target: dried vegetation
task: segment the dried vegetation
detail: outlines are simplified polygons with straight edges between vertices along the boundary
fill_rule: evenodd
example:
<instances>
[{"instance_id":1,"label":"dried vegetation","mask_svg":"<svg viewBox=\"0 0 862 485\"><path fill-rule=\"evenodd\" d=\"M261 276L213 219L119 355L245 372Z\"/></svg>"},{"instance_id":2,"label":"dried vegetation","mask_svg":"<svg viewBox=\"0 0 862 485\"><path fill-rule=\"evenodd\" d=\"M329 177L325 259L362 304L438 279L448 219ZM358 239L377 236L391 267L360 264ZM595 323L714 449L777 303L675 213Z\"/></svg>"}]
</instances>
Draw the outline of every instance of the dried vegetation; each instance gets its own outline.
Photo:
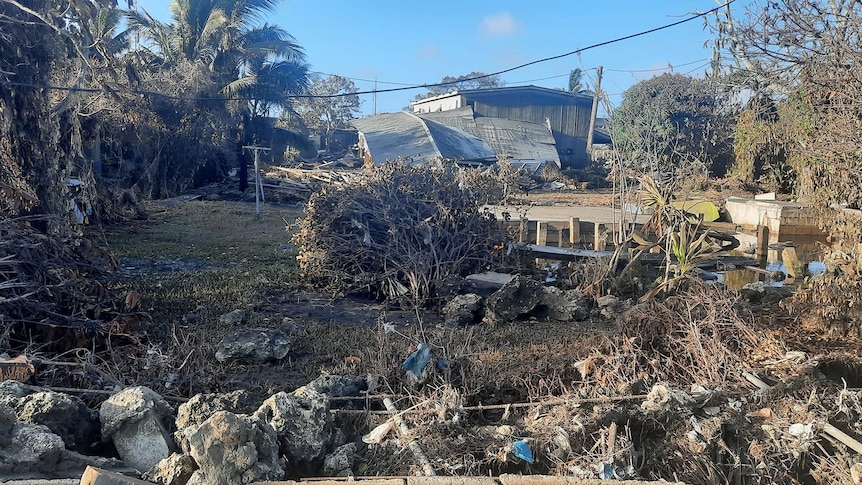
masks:
<instances>
[{"instance_id":1,"label":"dried vegetation","mask_svg":"<svg viewBox=\"0 0 862 485\"><path fill-rule=\"evenodd\" d=\"M504 247L505 235L492 213L483 212L478 201L493 192L502 196L510 189L485 186L484 196L479 195L482 187L471 186L459 168L453 165L434 169L410 167L402 163L391 163L383 166L354 183L322 190L311 197L293 239L300 252L300 268L307 279L336 293L357 292L382 296L410 307L420 307L435 295L435 290L450 276L464 276L487 267Z\"/></svg>"}]
</instances>

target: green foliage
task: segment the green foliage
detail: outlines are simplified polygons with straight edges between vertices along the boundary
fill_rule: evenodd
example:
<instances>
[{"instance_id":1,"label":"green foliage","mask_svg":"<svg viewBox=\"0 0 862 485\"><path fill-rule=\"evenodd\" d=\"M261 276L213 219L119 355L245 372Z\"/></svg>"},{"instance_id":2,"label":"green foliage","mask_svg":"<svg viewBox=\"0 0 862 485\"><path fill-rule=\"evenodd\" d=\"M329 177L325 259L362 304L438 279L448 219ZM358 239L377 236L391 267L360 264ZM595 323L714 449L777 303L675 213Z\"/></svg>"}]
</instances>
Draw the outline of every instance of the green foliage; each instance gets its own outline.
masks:
<instances>
[{"instance_id":1,"label":"green foliage","mask_svg":"<svg viewBox=\"0 0 862 485\"><path fill-rule=\"evenodd\" d=\"M778 118L763 128L768 137L758 136L755 122L748 139L738 141L740 151L750 153L749 163L755 171L759 152L783 152L796 180L796 196L812 201L819 214L819 224L828 232L830 245L822 256L830 270L827 276L809 284L795 295L797 311L819 318L823 327L840 333L862 327L857 309L862 303L858 288L861 280L859 264L862 259L862 221L857 212L862 206L862 188L858 182L862 177L862 143L858 135L860 130L859 101L862 97L862 52L858 48L859 33L862 29L862 4L854 0L787 0L780 3L755 4L740 17L735 19L730 10L722 11L715 20L718 53L727 48L734 61L730 68L743 82L742 87L776 103Z\"/></svg>"},{"instance_id":2,"label":"green foliage","mask_svg":"<svg viewBox=\"0 0 862 485\"><path fill-rule=\"evenodd\" d=\"M335 129L350 128L349 120L354 119L359 112L361 103L358 95L352 94L358 91L352 80L336 75L331 75L324 77L314 77L306 94L319 97L307 97L297 99L294 103L294 109L304 122L305 126L323 133L327 140L327 146L329 146L329 136Z\"/></svg>"},{"instance_id":3,"label":"green foliage","mask_svg":"<svg viewBox=\"0 0 862 485\"><path fill-rule=\"evenodd\" d=\"M664 74L635 84L624 93L621 105L613 112L610 125L615 147L629 168L652 171L672 171L695 162L703 163L716 174L723 175L732 156L732 152L729 140L733 124L728 105L709 81L676 74Z\"/></svg>"}]
</instances>

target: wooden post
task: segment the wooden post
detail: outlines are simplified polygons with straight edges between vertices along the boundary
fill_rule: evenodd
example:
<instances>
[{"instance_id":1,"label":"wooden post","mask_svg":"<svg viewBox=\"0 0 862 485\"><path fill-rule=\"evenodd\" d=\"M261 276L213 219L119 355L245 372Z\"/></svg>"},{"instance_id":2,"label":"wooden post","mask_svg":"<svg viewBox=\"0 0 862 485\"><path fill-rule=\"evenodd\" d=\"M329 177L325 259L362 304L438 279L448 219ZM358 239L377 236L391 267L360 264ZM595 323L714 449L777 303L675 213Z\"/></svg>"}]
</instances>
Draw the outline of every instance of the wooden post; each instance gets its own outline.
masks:
<instances>
[{"instance_id":1,"label":"wooden post","mask_svg":"<svg viewBox=\"0 0 862 485\"><path fill-rule=\"evenodd\" d=\"M587 145L586 150L588 155L592 158L593 144L594 133L598 106L601 90L601 82L603 70L603 66L598 66L596 76L596 83L591 112L587 138Z\"/></svg>"},{"instance_id":2,"label":"wooden post","mask_svg":"<svg viewBox=\"0 0 862 485\"><path fill-rule=\"evenodd\" d=\"M755 251L755 255L759 261L765 261L768 255L769 235L769 231L768 226L764 225L760 225L757 229L757 239Z\"/></svg>"},{"instance_id":3,"label":"wooden post","mask_svg":"<svg viewBox=\"0 0 862 485\"><path fill-rule=\"evenodd\" d=\"M524 243L528 242L527 240L529 232L529 220L523 217L520 222L519 233L519 242Z\"/></svg>"},{"instance_id":4,"label":"wooden post","mask_svg":"<svg viewBox=\"0 0 862 485\"><path fill-rule=\"evenodd\" d=\"M605 249L606 239L603 234L605 226L605 224L596 222L594 225L594 250L599 251L604 251Z\"/></svg>"},{"instance_id":5,"label":"wooden post","mask_svg":"<svg viewBox=\"0 0 862 485\"><path fill-rule=\"evenodd\" d=\"M260 173L259 153L262 151L269 152L271 148L258 146L243 146L243 149L251 149L254 153L255 188L256 214L256 218L260 218L261 202L265 202L265 199L263 191L263 182Z\"/></svg>"},{"instance_id":6,"label":"wooden post","mask_svg":"<svg viewBox=\"0 0 862 485\"><path fill-rule=\"evenodd\" d=\"M548 226L547 222L537 221L537 229L536 244L540 246L547 246Z\"/></svg>"},{"instance_id":7,"label":"wooden post","mask_svg":"<svg viewBox=\"0 0 862 485\"><path fill-rule=\"evenodd\" d=\"M580 223L579 218L569 218L569 241L572 248L574 248L576 244L580 244Z\"/></svg>"}]
</instances>

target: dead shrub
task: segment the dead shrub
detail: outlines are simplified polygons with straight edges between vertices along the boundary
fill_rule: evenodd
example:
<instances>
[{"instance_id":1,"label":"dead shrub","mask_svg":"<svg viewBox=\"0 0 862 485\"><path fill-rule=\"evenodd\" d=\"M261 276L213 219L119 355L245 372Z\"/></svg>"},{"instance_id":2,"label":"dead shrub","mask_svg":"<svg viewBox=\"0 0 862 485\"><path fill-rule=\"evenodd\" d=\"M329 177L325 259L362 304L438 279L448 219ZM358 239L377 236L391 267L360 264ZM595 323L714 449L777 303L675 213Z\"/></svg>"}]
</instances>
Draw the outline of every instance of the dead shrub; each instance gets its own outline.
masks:
<instances>
[{"instance_id":1,"label":"dead shrub","mask_svg":"<svg viewBox=\"0 0 862 485\"><path fill-rule=\"evenodd\" d=\"M757 333L752 328L750 318L743 316L738 293L720 286L706 284L692 278L683 290L666 299L639 304L627 312L620 321L620 342L616 355L608 360L630 360L623 368L634 371L636 375L620 375L621 382L630 382L647 376L650 383L665 382L687 386L692 384L723 385L740 382L739 370L749 355L764 345L765 336Z\"/></svg>"},{"instance_id":2,"label":"dead shrub","mask_svg":"<svg viewBox=\"0 0 862 485\"><path fill-rule=\"evenodd\" d=\"M364 292L400 302L408 307L421 307L446 278L452 275L463 276L487 267L505 243L505 233L492 213L481 210L469 187L461 183L457 167L429 168L413 167L398 162L385 165L342 187L327 187L310 198L292 241L300 248L298 258L303 275L308 281L337 293Z\"/></svg>"}]
</instances>

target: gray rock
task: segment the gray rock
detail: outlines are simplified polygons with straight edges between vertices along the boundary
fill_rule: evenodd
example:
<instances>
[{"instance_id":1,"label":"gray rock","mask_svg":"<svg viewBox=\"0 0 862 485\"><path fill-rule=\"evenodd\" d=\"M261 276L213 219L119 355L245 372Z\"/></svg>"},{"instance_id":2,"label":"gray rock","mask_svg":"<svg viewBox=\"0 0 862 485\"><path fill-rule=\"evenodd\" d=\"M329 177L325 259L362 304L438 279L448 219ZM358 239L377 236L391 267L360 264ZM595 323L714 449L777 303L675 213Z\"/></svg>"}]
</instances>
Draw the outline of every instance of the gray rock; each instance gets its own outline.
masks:
<instances>
[{"instance_id":1,"label":"gray rock","mask_svg":"<svg viewBox=\"0 0 862 485\"><path fill-rule=\"evenodd\" d=\"M540 305L546 308L546 314L549 319L563 322L578 321L582 321L588 318L590 314L591 300L576 289L562 290L556 287L544 287L542 299Z\"/></svg>"},{"instance_id":2,"label":"gray rock","mask_svg":"<svg viewBox=\"0 0 862 485\"><path fill-rule=\"evenodd\" d=\"M285 357L290 349L290 339L280 331L263 328L249 328L239 330L226 335L219 344L216 354L216 358L219 362L238 361L253 363L261 363L271 360L279 360Z\"/></svg>"},{"instance_id":3,"label":"gray rock","mask_svg":"<svg viewBox=\"0 0 862 485\"><path fill-rule=\"evenodd\" d=\"M511 321L521 316L528 314L537 307L542 298L543 293L542 284L532 279L515 276L487 299L486 308L491 314L487 320L496 321L496 320Z\"/></svg>"},{"instance_id":4,"label":"gray rock","mask_svg":"<svg viewBox=\"0 0 862 485\"><path fill-rule=\"evenodd\" d=\"M255 417L239 415L226 411L219 411L200 425L190 426L183 431L190 447L190 455L199 467L187 484L229 485L249 483L264 480L280 480L284 477L283 462L279 459L277 439L274 431L267 423Z\"/></svg>"},{"instance_id":5,"label":"gray rock","mask_svg":"<svg viewBox=\"0 0 862 485\"><path fill-rule=\"evenodd\" d=\"M324 373L304 387L332 397L341 397L360 396L362 392L368 389L368 382L363 378L355 376L332 375Z\"/></svg>"},{"instance_id":6,"label":"gray rock","mask_svg":"<svg viewBox=\"0 0 862 485\"><path fill-rule=\"evenodd\" d=\"M175 440L183 451L189 453L188 444L184 437L183 430L188 427L201 424L219 411L227 411L237 414L249 414L256 410L258 405L246 390L237 390L229 393L217 394L197 394L188 401L179 406L177 411Z\"/></svg>"},{"instance_id":7,"label":"gray rock","mask_svg":"<svg viewBox=\"0 0 862 485\"><path fill-rule=\"evenodd\" d=\"M194 425L200 425L218 411L228 411L238 414L248 414L256 410L257 406L251 394L244 390L238 390L227 393L197 394L177 408L176 426L178 430Z\"/></svg>"},{"instance_id":8,"label":"gray rock","mask_svg":"<svg viewBox=\"0 0 862 485\"><path fill-rule=\"evenodd\" d=\"M112 396L100 406L100 416L103 437L112 439L119 455L127 465L143 472L151 469L163 459L168 457L175 446L172 439L163 425L163 419L171 414L172 409L162 397L147 387L141 386L126 389Z\"/></svg>"},{"instance_id":9,"label":"gray rock","mask_svg":"<svg viewBox=\"0 0 862 485\"><path fill-rule=\"evenodd\" d=\"M90 410L80 398L60 393L49 391L39 391L18 399L14 406L18 420L34 424L41 424L46 426L54 433L61 437L68 448L84 453L90 452L90 446L99 441L99 424L94 411Z\"/></svg>"},{"instance_id":10,"label":"gray rock","mask_svg":"<svg viewBox=\"0 0 862 485\"><path fill-rule=\"evenodd\" d=\"M5 436L0 436L0 476L12 473L32 472L49 473L56 471L59 467L65 451L65 445L61 437L51 432L46 426L21 422L17 422L10 428Z\"/></svg>"},{"instance_id":11,"label":"gray rock","mask_svg":"<svg viewBox=\"0 0 862 485\"><path fill-rule=\"evenodd\" d=\"M194 473L198 468L196 463L190 455L174 453L162 460L153 468L144 474L142 478L148 481L161 485L186 485Z\"/></svg>"},{"instance_id":12,"label":"gray rock","mask_svg":"<svg viewBox=\"0 0 862 485\"><path fill-rule=\"evenodd\" d=\"M6 436L11 430L15 423L17 419L16 413L13 408L9 406L4 403L0 402L0 437Z\"/></svg>"},{"instance_id":13,"label":"gray rock","mask_svg":"<svg viewBox=\"0 0 862 485\"><path fill-rule=\"evenodd\" d=\"M308 463L323 456L332 442L333 430L333 419L329 412L329 401L327 396L312 389L301 388L292 394L280 392L266 399L254 415L269 424L276 433L282 452L291 463L301 462Z\"/></svg>"},{"instance_id":14,"label":"gray rock","mask_svg":"<svg viewBox=\"0 0 862 485\"><path fill-rule=\"evenodd\" d=\"M597 308L600 315L608 319L615 319L623 313L625 305L615 295L605 295L596 299Z\"/></svg>"},{"instance_id":15,"label":"gray rock","mask_svg":"<svg viewBox=\"0 0 862 485\"><path fill-rule=\"evenodd\" d=\"M340 476L351 473L356 457L357 447L355 443L348 443L337 448L330 454L326 455L324 459L323 472L325 476Z\"/></svg>"},{"instance_id":16,"label":"gray rock","mask_svg":"<svg viewBox=\"0 0 862 485\"><path fill-rule=\"evenodd\" d=\"M474 293L459 295L452 298L443 308L443 312L445 323L449 325L461 326L476 323L481 317L481 312L483 308L482 301L482 297Z\"/></svg>"},{"instance_id":17,"label":"gray rock","mask_svg":"<svg viewBox=\"0 0 862 485\"><path fill-rule=\"evenodd\" d=\"M226 325L235 326L240 324L244 321L245 317L245 312L238 309L236 309L228 313L219 316L219 323Z\"/></svg>"}]
</instances>

